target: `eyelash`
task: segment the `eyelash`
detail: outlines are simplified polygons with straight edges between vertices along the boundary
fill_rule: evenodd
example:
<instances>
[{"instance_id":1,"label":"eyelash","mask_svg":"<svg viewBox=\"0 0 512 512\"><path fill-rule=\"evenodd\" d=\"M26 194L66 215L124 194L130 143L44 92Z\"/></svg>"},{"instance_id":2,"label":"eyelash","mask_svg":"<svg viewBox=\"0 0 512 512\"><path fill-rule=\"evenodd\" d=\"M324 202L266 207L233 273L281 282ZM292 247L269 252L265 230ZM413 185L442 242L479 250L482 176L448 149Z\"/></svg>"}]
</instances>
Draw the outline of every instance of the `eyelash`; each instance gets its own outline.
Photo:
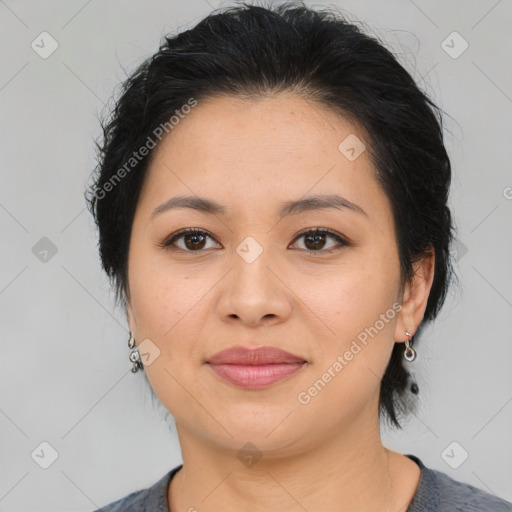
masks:
<instances>
[{"instance_id":1,"label":"eyelash","mask_svg":"<svg viewBox=\"0 0 512 512\"><path fill-rule=\"evenodd\" d=\"M351 244L344 238L332 231L324 228L310 228L301 232L295 237L294 241L297 240L305 235L313 234L314 235L328 235L336 240L341 246L336 247L326 250L322 249L315 251L304 249L300 249L311 255L325 254L329 254L339 249L344 246L350 246ZM195 251L173 247L174 243L185 235L189 234L194 235L205 235L209 237L217 243L219 243L215 238L206 231L195 228L186 228L175 233L162 242L157 244L159 246L167 250L177 250L190 253L199 252L204 252L206 249L200 249Z\"/></svg>"}]
</instances>

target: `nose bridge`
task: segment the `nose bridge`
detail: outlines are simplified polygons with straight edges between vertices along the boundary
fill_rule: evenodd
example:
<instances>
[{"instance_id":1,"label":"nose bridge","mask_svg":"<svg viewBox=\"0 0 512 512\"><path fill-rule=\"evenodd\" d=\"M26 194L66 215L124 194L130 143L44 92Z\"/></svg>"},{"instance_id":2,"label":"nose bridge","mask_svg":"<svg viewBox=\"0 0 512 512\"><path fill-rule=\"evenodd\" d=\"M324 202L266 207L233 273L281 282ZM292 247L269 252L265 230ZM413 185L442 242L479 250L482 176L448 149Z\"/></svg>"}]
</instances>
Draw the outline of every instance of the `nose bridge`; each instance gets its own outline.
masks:
<instances>
[{"instance_id":1,"label":"nose bridge","mask_svg":"<svg viewBox=\"0 0 512 512\"><path fill-rule=\"evenodd\" d=\"M266 295L271 293L271 289L275 283L270 282L275 278L269 269L272 265L272 251L268 246L268 237L263 240L263 236L256 237L248 236L236 247L233 257L234 272L233 279L234 290L241 289L256 296Z\"/></svg>"},{"instance_id":2,"label":"nose bridge","mask_svg":"<svg viewBox=\"0 0 512 512\"><path fill-rule=\"evenodd\" d=\"M262 243L252 236L248 236L237 246L233 254L232 263L233 268L229 282L223 292L225 300L220 301L224 304L222 314L229 316L235 315L250 324L254 324L264 317L269 316L273 317L286 315L290 307L285 285L275 276L275 256L271 248L263 246L263 238L268 242L269 237L259 237Z\"/></svg>"}]
</instances>

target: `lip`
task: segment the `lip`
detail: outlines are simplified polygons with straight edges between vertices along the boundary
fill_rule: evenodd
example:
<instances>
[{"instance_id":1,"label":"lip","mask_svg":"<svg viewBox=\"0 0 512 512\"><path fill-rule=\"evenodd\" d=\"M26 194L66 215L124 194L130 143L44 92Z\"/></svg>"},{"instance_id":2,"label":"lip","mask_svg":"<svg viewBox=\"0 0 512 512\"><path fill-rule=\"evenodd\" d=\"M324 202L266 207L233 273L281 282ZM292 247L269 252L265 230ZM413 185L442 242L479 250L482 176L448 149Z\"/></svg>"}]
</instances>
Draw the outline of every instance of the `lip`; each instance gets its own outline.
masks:
<instances>
[{"instance_id":1,"label":"lip","mask_svg":"<svg viewBox=\"0 0 512 512\"><path fill-rule=\"evenodd\" d=\"M241 346L236 346L219 352L206 361L211 364L225 364L248 365L260 365L284 363L301 363L306 362L304 358L274 347L269 346L265 346L254 348L248 348Z\"/></svg>"},{"instance_id":2,"label":"lip","mask_svg":"<svg viewBox=\"0 0 512 512\"><path fill-rule=\"evenodd\" d=\"M248 348L239 346L220 351L206 362L216 374L223 379L239 387L247 389L261 389L283 380L297 373L307 363L305 359L274 347L266 346L255 348Z\"/></svg>"}]
</instances>

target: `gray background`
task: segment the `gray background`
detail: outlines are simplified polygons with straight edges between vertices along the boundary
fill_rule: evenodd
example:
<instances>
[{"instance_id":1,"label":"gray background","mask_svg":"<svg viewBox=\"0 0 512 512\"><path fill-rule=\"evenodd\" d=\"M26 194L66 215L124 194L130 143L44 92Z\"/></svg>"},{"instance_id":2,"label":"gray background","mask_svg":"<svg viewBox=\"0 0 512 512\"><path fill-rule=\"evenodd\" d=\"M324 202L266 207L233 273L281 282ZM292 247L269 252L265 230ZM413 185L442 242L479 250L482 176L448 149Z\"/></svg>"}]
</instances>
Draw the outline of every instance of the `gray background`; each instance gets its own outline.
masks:
<instances>
[{"instance_id":1,"label":"gray background","mask_svg":"<svg viewBox=\"0 0 512 512\"><path fill-rule=\"evenodd\" d=\"M125 74L156 50L163 34L191 27L221 2L210 0L168 1L0 1L0 110L0 186L1 261L0 266L1 355L0 382L0 511L88 511L152 483L181 461L178 440L161 407L152 405L143 375L130 373L127 326L122 312L113 308L113 295L100 269L94 225L85 207L83 192L94 163L93 141L100 133L97 117ZM511 153L512 73L510 65L512 6L509 0L429 2L417 0L351 1L320 5L338 5L353 19L361 19L399 55L402 63L450 116L446 118L446 141L454 169L451 203L460 238L454 250L461 287L452 291L436 323L425 330L414 365L422 401L402 432L383 432L384 443L400 452L416 454L429 466L512 501L512 445L511 240L512 196ZM33 41L50 48L38 35L47 30L59 45L46 60L30 47ZM51 448L40 443L47 441L59 456L46 470L39 466L51 462ZM450 34L456 30L470 46L461 55L463 40ZM463 450L470 455L462 464Z\"/></svg>"}]
</instances>

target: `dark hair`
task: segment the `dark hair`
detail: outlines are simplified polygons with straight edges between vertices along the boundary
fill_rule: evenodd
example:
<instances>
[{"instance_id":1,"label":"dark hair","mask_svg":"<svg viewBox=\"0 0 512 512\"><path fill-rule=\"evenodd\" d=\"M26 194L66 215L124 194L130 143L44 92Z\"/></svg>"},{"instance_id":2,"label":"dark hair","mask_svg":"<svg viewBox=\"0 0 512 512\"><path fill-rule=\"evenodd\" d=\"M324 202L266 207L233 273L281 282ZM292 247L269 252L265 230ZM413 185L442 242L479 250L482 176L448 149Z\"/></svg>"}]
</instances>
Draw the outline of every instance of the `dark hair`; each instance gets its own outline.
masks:
<instances>
[{"instance_id":1,"label":"dark hair","mask_svg":"<svg viewBox=\"0 0 512 512\"><path fill-rule=\"evenodd\" d=\"M365 131L368 151L379 181L391 202L396 229L402 282L410 281L414 274L413 264L433 248L435 255L435 274L423 321L420 326L436 317L445 300L452 271L449 253L453 227L447 202L451 178L450 161L444 146L441 111L417 86L410 75L378 39L364 33L355 25L331 10L315 10L295 2L265 7L245 3L212 13L191 29L163 39L159 50L140 65L122 85L122 91L108 119L102 123L103 135L101 143L96 143L99 162L86 195L88 205L99 229L99 246L102 264L116 290L116 299L125 305L128 296L127 267L131 228L142 185L153 150L142 156L136 151L153 142L159 126L170 127L170 118L191 102L222 95L250 98L286 91L293 91L350 119ZM408 409L405 399L409 375L402 365L403 344L396 342L380 388L380 413L400 429L398 417Z\"/></svg>"}]
</instances>

